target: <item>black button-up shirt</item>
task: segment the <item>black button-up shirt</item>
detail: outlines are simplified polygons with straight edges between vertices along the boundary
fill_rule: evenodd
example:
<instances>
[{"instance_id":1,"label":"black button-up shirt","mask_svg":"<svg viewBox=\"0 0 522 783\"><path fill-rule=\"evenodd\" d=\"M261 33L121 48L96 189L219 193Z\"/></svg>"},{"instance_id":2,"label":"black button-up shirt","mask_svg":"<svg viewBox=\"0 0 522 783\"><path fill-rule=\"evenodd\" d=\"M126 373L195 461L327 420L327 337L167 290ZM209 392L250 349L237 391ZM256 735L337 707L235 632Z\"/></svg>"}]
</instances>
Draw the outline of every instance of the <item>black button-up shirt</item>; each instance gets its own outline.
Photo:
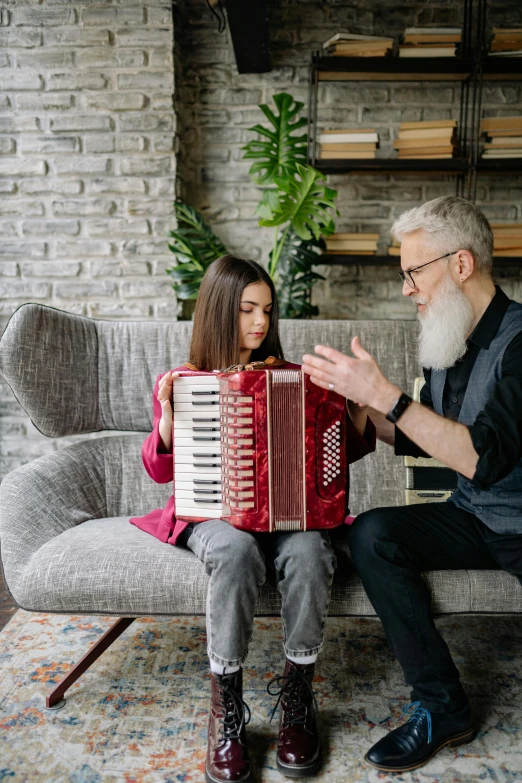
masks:
<instances>
[{"instance_id":1,"label":"black button-up shirt","mask_svg":"<svg viewBox=\"0 0 522 783\"><path fill-rule=\"evenodd\" d=\"M474 448L479 457L473 483L482 489L486 489L509 474L522 457L522 332L515 336L506 349L502 362L501 376L484 408L478 415L474 423L468 427ZM443 416L457 422L471 372L480 349L487 349L497 332L511 300L497 285L496 293L467 341L468 348L465 356L447 371L443 397ZM396 426L395 431L395 453L399 455L428 456ZM420 398L421 403L433 409L430 380L431 370L423 369L426 384L422 388Z\"/></svg>"}]
</instances>

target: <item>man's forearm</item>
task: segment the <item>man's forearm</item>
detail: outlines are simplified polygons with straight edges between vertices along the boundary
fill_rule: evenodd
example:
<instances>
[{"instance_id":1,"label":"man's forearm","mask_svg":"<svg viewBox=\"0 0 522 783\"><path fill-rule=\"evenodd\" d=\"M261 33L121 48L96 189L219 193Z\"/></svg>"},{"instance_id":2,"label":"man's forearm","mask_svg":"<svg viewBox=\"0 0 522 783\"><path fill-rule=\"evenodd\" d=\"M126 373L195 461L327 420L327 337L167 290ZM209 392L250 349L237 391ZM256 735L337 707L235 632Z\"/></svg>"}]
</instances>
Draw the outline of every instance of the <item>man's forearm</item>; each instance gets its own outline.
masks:
<instances>
[{"instance_id":1,"label":"man's forearm","mask_svg":"<svg viewBox=\"0 0 522 783\"><path fill-rule=\"evenodd\" d=\"M387 444L393 446L395 443L395 425L387 420L384 414L374 408L369 408L368 413L376 428L376 435L378 439Z\"/></svg>"},{"instance_id":2,"label":"man's forearm","mask_svg":"<svg viewBox=\"0 0 522 783\"><path fill-rule=\"evenodd\" d=\"M419 403L413 402L408 407L397 423L402 432L427 453L439 461L470 479L475 475L476 468L479 457L474 448L468 428L464 425L444 418Z\"/></svg>"}]
</instances>

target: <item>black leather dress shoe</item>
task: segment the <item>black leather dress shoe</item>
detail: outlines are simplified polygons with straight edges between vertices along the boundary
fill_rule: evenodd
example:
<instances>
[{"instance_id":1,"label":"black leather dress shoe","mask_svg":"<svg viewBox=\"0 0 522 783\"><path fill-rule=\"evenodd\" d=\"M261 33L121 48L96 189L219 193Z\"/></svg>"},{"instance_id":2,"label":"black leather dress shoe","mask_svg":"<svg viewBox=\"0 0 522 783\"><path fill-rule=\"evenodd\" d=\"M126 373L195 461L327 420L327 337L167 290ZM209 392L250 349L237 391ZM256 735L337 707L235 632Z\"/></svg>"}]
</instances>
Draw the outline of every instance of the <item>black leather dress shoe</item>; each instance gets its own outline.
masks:
<instances>
[{"instance_id":1,"label":"black leather dress shoe","mask_svg":"<svg viewBox=\"0 0 522 783\"><path fill-rule=\"evenodd\" d=\"M365 756L365 760L378 769L389 772L403 772L413 770L425 764L440 750L446 746L454 746L469 742L474 738L476 731L471 716L469 705L454 713L433 713L422 707L418 701L408 707L416 707L415 712L407 722L391 732L376 743Z\"/></svg>"}]
</instances>

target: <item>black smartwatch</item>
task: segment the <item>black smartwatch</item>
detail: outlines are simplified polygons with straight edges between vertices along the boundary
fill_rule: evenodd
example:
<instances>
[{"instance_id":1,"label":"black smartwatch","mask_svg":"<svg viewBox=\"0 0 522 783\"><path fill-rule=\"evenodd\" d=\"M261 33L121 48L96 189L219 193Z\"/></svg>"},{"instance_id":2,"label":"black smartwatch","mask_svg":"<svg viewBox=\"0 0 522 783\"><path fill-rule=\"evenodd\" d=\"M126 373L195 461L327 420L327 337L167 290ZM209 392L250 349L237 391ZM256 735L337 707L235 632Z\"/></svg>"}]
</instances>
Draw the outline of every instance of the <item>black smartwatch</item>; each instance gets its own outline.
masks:
<instances>
[{"instance_id":1,"label":"black smartwatch","mask_svg":"<svg viewBox=\"0 0 522 783\"><path fill-rule=\"evenodd\" d=\"M392 423L396 423L413 400L408 394L402 393L390 411L386 415L386 419Z\"/></svg>"}]
</instances>

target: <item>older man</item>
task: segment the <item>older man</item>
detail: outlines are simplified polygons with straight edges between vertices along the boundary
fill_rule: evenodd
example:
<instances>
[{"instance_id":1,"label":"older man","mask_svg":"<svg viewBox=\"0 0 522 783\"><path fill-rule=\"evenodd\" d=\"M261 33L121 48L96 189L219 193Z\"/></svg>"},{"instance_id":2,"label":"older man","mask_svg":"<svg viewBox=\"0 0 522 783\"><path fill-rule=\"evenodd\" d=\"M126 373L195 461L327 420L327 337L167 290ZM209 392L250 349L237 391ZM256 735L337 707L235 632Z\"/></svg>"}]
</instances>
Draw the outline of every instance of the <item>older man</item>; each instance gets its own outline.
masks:
<instances>
[{"instance_id":1,"label":"older man","mask_svg":"<svg viewBox=\"0 0 522 783\"><path fill-rule=\"evenodd\" d=\"M458 487L447 502L375 509L359 515L348 534L353 561L412 690L411 718L372 746L364 758L380 770L397 773L417 768L433 757L441 748L470 741L475 733L469 704L448 648L433 622L428 590L419 573L423 570L474 568L483 569L501 568L522 578L522 305L510 300L491 280L493 237L485 216L464 199L445 196L406 212L395 223L391 232L401 241L402 292L416 304L420 328L419 355L426 381L419 405L384 376L373 357L364 350L356 336L351 344L355 359L320 345L314 350L326 359L304 355L304 369L318 385L334 389L361 406L369 406L380 439L394 446L397 454L430 455L458 472Z\"/></svg>"}]
</instances>

